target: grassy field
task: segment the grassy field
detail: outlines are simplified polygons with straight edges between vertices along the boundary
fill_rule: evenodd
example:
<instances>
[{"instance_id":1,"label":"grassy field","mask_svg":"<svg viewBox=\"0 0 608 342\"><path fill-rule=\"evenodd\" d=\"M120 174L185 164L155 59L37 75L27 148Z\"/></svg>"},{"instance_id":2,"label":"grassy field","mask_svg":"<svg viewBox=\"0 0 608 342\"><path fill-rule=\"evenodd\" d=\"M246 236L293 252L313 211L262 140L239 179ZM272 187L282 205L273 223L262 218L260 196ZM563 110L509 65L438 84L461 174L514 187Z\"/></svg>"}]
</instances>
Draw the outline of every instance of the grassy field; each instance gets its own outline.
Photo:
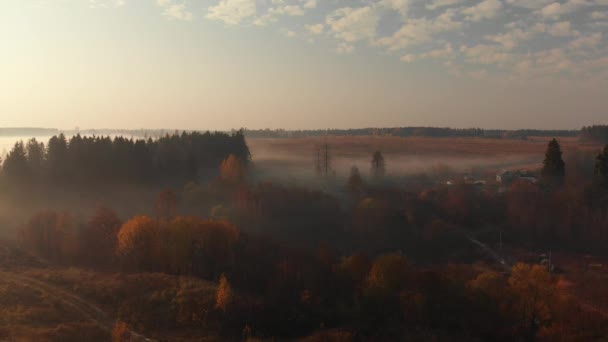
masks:
<instances>
[{"instance_id":1,"label":"grassy field","mask_svg":"<svg viewBox=\"0 0 608 342\"><path fill-rule=\"evenodd\" d=\"M545 151L550 138L534 137L524 140L471 138L391 137L378 137L368 136L346 137L331 136L287 139L248 139L256 167L265 175L280 175L299 179L313 174L315 146L327 142L330 146L334 171L345 176L353 165L357 166L364 174L368 171L372 154L379 149L384 154L389 174L400 175L426 173L438 167L447 167L462 172L467 172L472 168L483 169L491 173L503 169L536 169L541 166ZM575 154L585 153L591 156L602 148L597 145L580 143L577 138L560 138L560 142L566 159Z\"/></svg>"}]
</instances>

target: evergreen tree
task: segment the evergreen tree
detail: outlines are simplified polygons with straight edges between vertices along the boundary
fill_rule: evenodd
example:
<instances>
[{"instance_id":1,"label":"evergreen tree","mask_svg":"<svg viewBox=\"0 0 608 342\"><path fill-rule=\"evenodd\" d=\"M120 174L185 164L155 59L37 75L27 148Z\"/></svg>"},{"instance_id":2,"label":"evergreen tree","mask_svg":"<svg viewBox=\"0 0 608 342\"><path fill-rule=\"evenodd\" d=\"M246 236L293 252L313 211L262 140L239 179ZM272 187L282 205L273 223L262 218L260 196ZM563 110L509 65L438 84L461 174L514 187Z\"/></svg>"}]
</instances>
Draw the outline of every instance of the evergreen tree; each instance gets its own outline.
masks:
<instances>
[{"instance_id":1,"label":"evergreen tree","mask_svg":"<svg viewBox=\"0 0 608 342\"><path fill-rule=\"evenodd\" d=\"M27 157L26 150L22 141L20 141L15 144L13 148L7 156L4 162L2 172L2 176L6 179L11 182L24 182L29 180L29 170Z\"/></svg>"},{"instance_id":2,"label":"evergreen tree","mask_svg":"<svg viewBox=\"0 0 608 342\"><path fill-rule=\"evenodd\" d=\"M371 168L372 174L375 179L380 179L384 177L386 169L385 162L383 155L381 151L376 151L373 155L371 164Z\"/></svg>"},{"instance_id":3,"label":"evergreen tree","mask_svg":"<svg viewBox=\"0 0 608 342\"><path fill-rule=\"evenodd\" d=\"M565 164L562 158L562 152L559 144L556 139L553 139L549 142L543 163L543 167L541 173L543 180L547 185L554 186L560 186L564 184L565 176Z\"/></svg>"},{"instance_id":4,"label":"evergreen tree","mask_svg":"<svg viewBox=\"0 0 608 342\"><path fill-rule=\"evenodd\" d=\"M29 171L30 171L32 176L38 180L42 174L45 157L45 147L43 143L39 143L34 137L27 142L26 148L28 165Z\"/></svg>"},{"instance_id":5,"label":"evergreen tree","mask_svg":"<svg viewBox=\"0 0 608 342\"><path fill-rule=\"evenodd\" d=\"M361 194L363 190L363 180L360 174L359 169L355 166L354 165L351 169L350 176L349 176L347 185L349 190L352 194L356 196Z\"/></svg>"},{"instance_id":6,"label":"evergreen tree","mask_svg":"<svg viewBox=\"0 0 608 342\"><path fill-rule=\"evenodd\" d=\"M596 185L602 188L608 189L608 145L606 145L603 150L596 158L594 173L594 180Z\"/></svg>"}]
</instances>

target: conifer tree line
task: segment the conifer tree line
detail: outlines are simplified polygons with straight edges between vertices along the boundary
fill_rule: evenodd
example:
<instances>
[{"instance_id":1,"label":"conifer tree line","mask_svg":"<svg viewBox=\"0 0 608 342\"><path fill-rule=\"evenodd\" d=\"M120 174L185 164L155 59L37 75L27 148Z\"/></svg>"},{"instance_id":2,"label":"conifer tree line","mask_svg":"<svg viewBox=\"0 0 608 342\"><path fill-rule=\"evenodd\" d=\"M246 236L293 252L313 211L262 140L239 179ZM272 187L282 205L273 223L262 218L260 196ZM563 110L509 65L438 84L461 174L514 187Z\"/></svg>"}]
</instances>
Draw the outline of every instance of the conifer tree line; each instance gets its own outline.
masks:
<instances>
[{"instance_id":1,"label":"conifer tree line","mask_svg":"<svg viewBox=\"0 0 608 342\"><path fill-rule=\"evenodd\" d=\"M136 139L119 136L114 138L106 136L86 136L76 135L68 139L65 135L61 134L52 137L46 145L33 138L25 143L21 141L17 142L5 158L0 175L1 180L13 184L27 183L36 184L47 182L59 184L120 182L141 183L149 182L195 180L205 176L217 174L221 162L232 154L246 164L250 161L250 152L241 130L231 134L216 132L185 132L169 135L156 139Z\"/></svg>"}]
</instances>

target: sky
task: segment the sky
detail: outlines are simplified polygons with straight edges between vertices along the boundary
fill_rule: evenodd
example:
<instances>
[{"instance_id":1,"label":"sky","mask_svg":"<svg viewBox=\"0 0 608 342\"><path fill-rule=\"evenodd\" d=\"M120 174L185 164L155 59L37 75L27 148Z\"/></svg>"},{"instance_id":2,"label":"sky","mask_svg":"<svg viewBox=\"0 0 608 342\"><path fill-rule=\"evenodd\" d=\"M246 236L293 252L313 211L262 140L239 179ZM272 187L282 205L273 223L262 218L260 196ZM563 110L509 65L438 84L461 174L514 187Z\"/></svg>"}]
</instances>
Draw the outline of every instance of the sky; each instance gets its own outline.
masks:
<instances>
[{"instance_id":1,"label":"sky","mask_svg":"<svg viewBox=\"0 0 608 342\"><path fill-rule=\"evenodd\" d=\"M0 5L0 127L213 129L260 128L308 129L413 126L570 129L592 124L608 124L608 0L177 0L1 0Z\"/></svg>"}]
</instances>

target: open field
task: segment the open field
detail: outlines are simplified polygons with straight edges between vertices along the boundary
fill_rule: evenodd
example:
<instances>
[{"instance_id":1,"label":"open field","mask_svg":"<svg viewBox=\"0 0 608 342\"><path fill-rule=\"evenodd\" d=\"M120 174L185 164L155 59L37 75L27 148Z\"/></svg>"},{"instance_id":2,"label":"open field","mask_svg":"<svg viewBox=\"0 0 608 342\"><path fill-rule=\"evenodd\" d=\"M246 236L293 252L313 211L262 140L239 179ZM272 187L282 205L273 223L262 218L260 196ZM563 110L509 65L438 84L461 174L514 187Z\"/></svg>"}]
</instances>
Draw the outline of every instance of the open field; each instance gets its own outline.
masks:
<instances>
[{"instance_id":1,"label":"open field","mask_svg":"<svg viewBox=\"0 0 608 342\"><path fill-rule=\"evenodd\" d=\"M312 173L315 146L327 142L330 146L334 170L339 174L346 175L352 165L358 166L364 175L368 171L372 153L379 150L385 155L388 174L401 175L424 173L438 167L448 167L460 172L467 172L472 168L484 169L492 172L502 169L532 169L539 168L542 162L549 138L532 137L527 140L493 139L473 138L389 137L359 136L347 137L328 136L330 137L317 137L285 139L248 139L255 165L266 173L279 170L293 177L304 177ZM595 153L601 149L599 145L580 143L577 138L560 138L560 142L566 159L573 153ZM306 169L308 173L301 172Z\"/></svg>"}]
</instances>

